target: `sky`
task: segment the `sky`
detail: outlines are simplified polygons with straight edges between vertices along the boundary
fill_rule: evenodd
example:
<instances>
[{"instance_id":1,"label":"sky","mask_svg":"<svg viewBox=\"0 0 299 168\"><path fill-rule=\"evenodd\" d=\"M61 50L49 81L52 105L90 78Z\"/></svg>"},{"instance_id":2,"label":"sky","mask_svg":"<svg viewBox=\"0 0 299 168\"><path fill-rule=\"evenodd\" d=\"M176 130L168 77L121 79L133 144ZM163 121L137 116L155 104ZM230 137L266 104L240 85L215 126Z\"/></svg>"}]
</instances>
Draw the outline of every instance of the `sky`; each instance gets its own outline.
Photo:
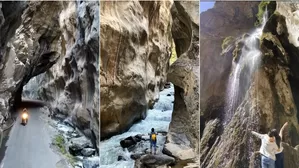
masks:
<instances>
[{"instance_id":1,"label":"sky","mask_svg":"<svg viewBox=\"0 0 299 168\"><path fill-rule=\"evenodd\" d=\"M213 8L215 2L200 2L200 13L201 13L211 8Z\"/></svg>"}]
</instances>

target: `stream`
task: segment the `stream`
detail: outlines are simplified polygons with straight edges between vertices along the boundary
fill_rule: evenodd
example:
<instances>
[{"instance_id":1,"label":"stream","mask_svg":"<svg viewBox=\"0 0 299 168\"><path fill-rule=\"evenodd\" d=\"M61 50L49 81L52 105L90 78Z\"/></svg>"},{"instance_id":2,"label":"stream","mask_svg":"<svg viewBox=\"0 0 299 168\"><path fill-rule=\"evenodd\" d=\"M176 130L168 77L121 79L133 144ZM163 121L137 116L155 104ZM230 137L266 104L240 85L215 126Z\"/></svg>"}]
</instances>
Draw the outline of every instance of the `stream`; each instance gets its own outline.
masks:
<instances>
[{"instance_id":1,"label":"stream","mask_svg":"<svg viewBox=\"0 0 299 168\"><path fill-rule=\"evenodd\" d=\"M135 161L130 158L131 153L126 149L124 151L120 145L120 141L130 136L134 136L138 134L146 134L150 133L152 127L155 129L155 132L160 131L168 132L169 122L170 124L172 114L174 97L174 88L171 83L171 87L164 90L160 92L159 99L155 104L153 109L149 109L147 113L147 117L139 122L135 124L126 132L122 134L114 136L109 139L100 142L100 162L101 168L133 168ZM157 138L157 153L161 153L165 142L166 141L166 137L158 133ZM125 161L118 161L118 156L121 156L127 160ZM148 148L151 148L149 143L147 140L148 144Z\"/></svg>"}]
</instances>

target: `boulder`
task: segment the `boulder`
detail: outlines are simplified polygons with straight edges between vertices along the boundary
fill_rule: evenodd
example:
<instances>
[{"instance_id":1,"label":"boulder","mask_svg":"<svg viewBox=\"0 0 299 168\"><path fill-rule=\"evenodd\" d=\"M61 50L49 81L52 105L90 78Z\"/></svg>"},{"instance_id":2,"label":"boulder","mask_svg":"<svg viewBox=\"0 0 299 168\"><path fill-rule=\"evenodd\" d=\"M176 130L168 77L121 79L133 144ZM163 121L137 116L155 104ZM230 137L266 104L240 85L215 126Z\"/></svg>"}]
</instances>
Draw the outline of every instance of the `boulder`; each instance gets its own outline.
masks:
<instances>
[{"instance_id":1,"label":"boulder","mask_svg":"<svg viewBox=\"0 0 299 168\"><path fill-rule=\"evenodd\" d=\"M125 139L120 141L120 143L121 147L126 148L128 148L137 144L137 140L139 139L132 136L129 137L125 138Z\"/></svg>"},{"instance_id":2,"label":"boulder","mask_svg":"<svg viewBox=\"0 0 299 168\"><path fill-rule=\"evenodd\" d=\"M84 149L82 148L92 147L92 145L90 141L91 140L89 140L86 138L82 136L83 137L75 138L70 139L69 144L69 149L71 149L73 151L78 151Z\"/></svg>"},{"instance_id":3,"label":"boulder","mask_svg":"<svg viewBox=\"0 0 299 168\"><path fill-rule=\"evenodd\" d=\"M133 153L135 154L131 154L130 157L131 159L135 160L139 159L143 154L144 156L144 153Z\"/></svg>"},{"instance_id":4,"label":"boulder","mask_svg":"<svg viewBox=\"0 0 299 168\"><path fill-rule=\"evenodd\" d=\"M146 166L147 166L152 168L160 166L165 165L173 164L175 161L176 160L172 157L162 154L155 155L147 154L145 155L140 158L140 162Z\"/></svg>"},{"instance_id":5,"label":"boulder","mask_svg":"<svg viewBox=\"0 0 299 168\"><path fill-rule=\"evenodd\" d=\"M85 148L81 150L81 154L84 156L88 157L94 155L96 151L95 149L91 148Z\"/></svg>"},{"instance_id":6,"label":"boulder","mask_svg":"<svg viewBox=\"0 0 299 168\"><path fill-rule=\"evenodd\" d=\"M94 157L90 158L87 158L83 160L83 168L99 168L100 167L99 164L100 160L99 162L99 157Z\"/></svg>"},{"instance_id":7,"label":"boulder","mask_svg":"<svg viewBox=\"0 0 299 168\"><path fill-rule=\"evenodd\" d=\"M126 161L125 157L121 156L118 156L117 162L118 161Z\"/></svg>"}]
</instances>

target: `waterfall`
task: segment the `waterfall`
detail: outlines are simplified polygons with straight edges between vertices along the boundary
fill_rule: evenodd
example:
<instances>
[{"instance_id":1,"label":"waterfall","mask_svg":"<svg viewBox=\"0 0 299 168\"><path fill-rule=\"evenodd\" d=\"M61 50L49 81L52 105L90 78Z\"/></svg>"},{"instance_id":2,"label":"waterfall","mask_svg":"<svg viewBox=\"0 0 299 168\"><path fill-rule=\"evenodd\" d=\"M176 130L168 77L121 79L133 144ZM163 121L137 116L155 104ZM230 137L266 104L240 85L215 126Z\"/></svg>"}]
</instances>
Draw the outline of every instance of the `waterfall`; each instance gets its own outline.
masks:
<instances>
[{"instance_id":1,"label":"waterfall","mask_svg":"<svg viewBox=\"0 0 299 168\"><path fill-rule=\"evenodd\" d=\"M234 62L232 66L233 70L231 75L229 79L228 87L226 95L226 103L225 107L224 126L230 121L246 93L250 85L252 76L255 70L259 67L261 60L261 53L259 43L262 33L264 27L266 23L268 17L268 13L266 8L263 17L263 21L261 26L257 28L247 37L243 39L244 46L242 48L240 57L238 61Z\"/></svg>"},{"instance_id":2,"label":"waterfall","mask_svg":"<svg viewBox=\"0 0 299 168\"><path fill-rule=\"evenodd\" d=\"M155 131L161 131L168 132L169 122L170 124L172 114L174 97L174 88L171 83L171 87L162 91L159 96L159 101L155 104L153 109L148 110L147 117L143 120L138 123L133 125L128 131L122 134L114 136L107 140L100 142L100 162L101 168L133 168L135 162L130 157L131 153L127 150L123 150L120 145L120 141L130 136L134 136L140 134L147 135L151 130L151 128L155 128ZM157 153L161 153L165 142L166 141L166 137L162 135L158 134L157 137ZM117 161L119 155L126 159L126 161ZM150 144L148 143L148 149Z\"/></svg>"}]
</instances>

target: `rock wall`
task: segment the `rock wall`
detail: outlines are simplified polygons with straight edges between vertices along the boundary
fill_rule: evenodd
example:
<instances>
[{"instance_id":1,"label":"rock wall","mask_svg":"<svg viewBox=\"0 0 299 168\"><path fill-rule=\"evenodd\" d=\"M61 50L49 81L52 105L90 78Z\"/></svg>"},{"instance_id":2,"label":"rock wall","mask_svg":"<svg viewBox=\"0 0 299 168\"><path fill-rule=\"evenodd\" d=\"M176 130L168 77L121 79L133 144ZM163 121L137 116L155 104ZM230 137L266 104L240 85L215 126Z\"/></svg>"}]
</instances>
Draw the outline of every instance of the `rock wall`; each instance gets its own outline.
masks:
<instances>
[{"instance_id":1,"label":"rock wall","mask_svg":"<svg viewBox=\"0 0 299 168\"><path fill-rule=\"evenodd\" d=\"M211 119L214 119L223 113L223 108L225 101L224 99L225 95L225 89L230 72L233 57L232 55L222 56L222 44L224 39L231 36L234 39L241 36L244 33L248 32L254 28L253 26L255 22L255 15L258 10L258 2L216 2L213 8L206 11L200 14L200 43L201 47L200 54L200 89L201 97L200 95L201 121L201 134L204 127L204 123Z\"/></svg>"},{"instance_id":2,"label":"rock wall","mask_svg":"<svg viewBox=\"0 0 299 168\"><path fill-rule=\"evenodd\" d=\"M9 99L14 97L15 92L20 84L22 78L14 76L19 72L12 70L11 66L8 62L9 60L14 61L14 58L10 60L10 51L11 45L9 42L13 36L16 30L21 23L21 16L27 5L26 2L0 2L0 60L0 75L1 79L0 94L0 102L1 100L0 109L0 125L4 124L6 120L11 116L8 110L10 106L13 106L13 103L9 104L10 103ZM20 62L16 57L15 61L18 63Z\"/></svg>"},{"instance_id":3,"label":"rock wall","mask_svg":"<svg viewBox=\"0 0 299 168\"><path fill-rule=\"evenodd\" d=\"M33 94L38 94L34 96L50 103L53 111L54 115L63 119L68 118L70 122L80 129L85 135L93 140L99 140L99 71L98 67L99 49L99 3L95 1L83 1L81 2L49 2L53 7L55 3L60 4L60 11L56 12L57 29L61 32L59 44L61 56L56 60L56 64L47 69L46 73L40 75L30 81L25 89L29 92L29 90L33 90ZM35 91L32 87L39 86ZM45 27L41 23L40 26Z\"/></svg>"},{"instance_id":4,"label":"rock wall","mask_svg":"<svg viewBox=\"0 0 299 168\"><path fill-rule=\"evenodd\" d=\"M10 88L12 93L11 104L18 104L21 100L22 95L40 99L49 103L52 109L54 115L62 119L68 118L71 123L82 131L88 137L95 141L99 139L99 71L98 67L99 49L99 3L90 1L72 2L47 2L28 2L28 6L22 16L21 24L8 44L8 48L5 57L4 56L7 69L4 75L8 76L3 83L11 83L9 80L15 81L13 88Z\"/></svg>"},{"instance_id":5,"label":"rock wall","mask_svg":"<svg viewBox=\"0 0 299 168\"><path fill-rule=\"evenodd\" d=\"M297 66L298 62L298 52L297 41L294 41L294 35L296 38L298 28L296 24L297 23L296 14L299 8L293 3L282 3L276 2L275 4L275 12L270 14L269 19L264 27L263 34L260 40L260 46L262 53L262 64L254 74L249 88L230 122L220 132L221 124L221 115L214 115L215 121L205 118L205 125L201 140L201 166L204 167L242 168L249 167L250 158L253 158L253 153L259 149L260 141L253 136L249 131L254 130L263 133L267 133L270 129L275 128L279 130L282 125L288 120L289 126L284 134L284 142L289 143L283 145L286 147L285 152L289 157L285 159L285 167L295 168L298 160L296 157L297 153L293 147L298 144L298 113L297 108L298 102L297 98L298 92L297 86L298 72ZM260 167L260 161L256 157L254 167ZM211 96L210 91L205 96ZM205 61L200 63L205 66ZM220 53L214 56L219 57ZM209 104L206 101L205 107ZM227 58L231 63L231 58ZM206 113L207 116L213 114ZM244 35L240 32L239 36ZM201 50L208 50L204 48Z\"/></svg>"},{"instance_id":6,"label":"rock wall","mask_svg":"<svg viewBox=\"0 0 299 168\"><path fill-rule=\"evenodd\" d=\"M100 40L101 55L100 66L100 94L101 114L100 118L101 124L101 139L107 138L118 133L124 132L135 122L145 117L147 109L151 107L157 98L158 92L163 88L166 81L166 76L169 59L171 55L171 45L172 39L171 28L172 22L170 10L173 1L151 1L109 2L100 2L100 14L101 20L100 25L101 29Z\"/></svg>"},{"instance_id":7,"label":"rock wall","mask_svg":"<svg viewBox=\"0 0 299 168\"><path fill-rule=\"evenodd\" d=\"M174 84L175 88L175 95L174 108L168 134L167 135L167 141L165 145L164 152L175 157L179 161L197 161L197 157L199 154L199 19L198 15L199 11L199 2L181 2L175 1L171 11L173 19L172 33L176 47L176 50L178 58L170 67L168 74L168 80Z\"/></svg>"}]
</instances>

